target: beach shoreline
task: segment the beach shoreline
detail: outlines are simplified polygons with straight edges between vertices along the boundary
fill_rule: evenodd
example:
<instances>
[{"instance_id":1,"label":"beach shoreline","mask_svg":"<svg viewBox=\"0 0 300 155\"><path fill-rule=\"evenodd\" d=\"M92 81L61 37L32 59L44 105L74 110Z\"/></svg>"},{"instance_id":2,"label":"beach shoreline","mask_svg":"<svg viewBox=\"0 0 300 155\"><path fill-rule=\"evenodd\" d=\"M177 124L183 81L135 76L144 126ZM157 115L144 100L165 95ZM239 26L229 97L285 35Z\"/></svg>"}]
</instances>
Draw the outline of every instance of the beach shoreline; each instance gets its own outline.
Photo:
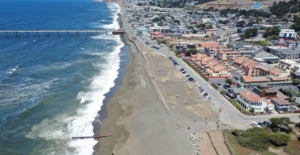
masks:
<instances>
[{"instance_id":1,"label":"beach shoreline","mask_svg":"<svg viewBox=\"0 0 300 155\"><path fill-rule=\"evenodd\" d=\"M98 139L98 143L94 148L94 154L105 155L113 154L132 155L175 154L173 155L192 154L195 152L187 142L187 137L188 133L194 133L200 130L216 130L217 113L212 110L209 103L196 91L195 85L188 83L178 70L171 64L166 55L158 53L148 49L135 36L129 33L122 36L122 40L129 48L128 53L130 61L126 67L125 73L122 79L122 83L111 99L106 103L107 117L102 122L102 126L97 134L106 135L111 135L111 137ZM123 18L122 13L118 13L118 21L121 27L127 28L125 23L121 22ZM189 98L193 98L196 97L197 101L187 104L182 104ZM166 85L166 79L170 79L172 87ZM161 98L167 101L162 104ZM181 94L175 98L174 94ZM156 93L158 89L161 93ZM152 75L156 77L151 79ZM207 124L208 118L210 122ZM167 107L173 107L172 109Z\"/></svg>"}]
</instances>

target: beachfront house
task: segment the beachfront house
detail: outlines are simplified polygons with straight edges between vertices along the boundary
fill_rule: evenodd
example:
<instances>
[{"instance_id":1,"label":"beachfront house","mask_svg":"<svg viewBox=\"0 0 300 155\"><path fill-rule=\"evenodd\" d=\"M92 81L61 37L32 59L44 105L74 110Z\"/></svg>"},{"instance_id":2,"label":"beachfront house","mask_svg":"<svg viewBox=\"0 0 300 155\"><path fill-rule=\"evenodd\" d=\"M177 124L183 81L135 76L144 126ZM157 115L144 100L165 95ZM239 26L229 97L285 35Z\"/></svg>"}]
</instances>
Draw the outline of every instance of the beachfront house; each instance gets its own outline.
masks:
<instances>
[{"instance_id":1,"label":"beachfront house","mask_svg":"<svg viewBox=\"0 0 300 155\"><path fill-rule=\"evenodd\" d=\"M274 105L267 100L263 99L256 94L248 90L246 90L242 92L237 96L237 100L239 104L243 106L246 110L254 109L254 112L262 112L266 110L267 109L272 110L274 109Z\"/></svg>"}]
</instances>

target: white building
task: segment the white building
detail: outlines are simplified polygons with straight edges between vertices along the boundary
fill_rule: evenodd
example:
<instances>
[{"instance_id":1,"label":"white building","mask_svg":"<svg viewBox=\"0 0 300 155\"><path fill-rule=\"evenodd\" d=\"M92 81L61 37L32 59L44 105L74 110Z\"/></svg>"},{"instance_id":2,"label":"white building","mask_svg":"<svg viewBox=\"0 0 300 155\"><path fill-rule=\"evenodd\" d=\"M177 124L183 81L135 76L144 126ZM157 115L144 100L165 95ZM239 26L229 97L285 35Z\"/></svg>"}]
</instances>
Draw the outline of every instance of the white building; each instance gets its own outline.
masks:
<instances>
[{"instance_id":1,"label":"white building","mask_svg":"<svg viewBox=\"0 0 300 155\"><path fill-rule=\"evenodd\" d=\"M280 31L279 36L281 38L294 38L294 40L297 36L297 34L294 30L290 29L281 29L281 33Z\"/></svg>"},{"instance_id":2,"label":"white building","mask_svg":"<svg viewBox=\"0 0 300 155\"><path fill-rule=\"evenodd\" d=\"M237 97L237 99L238 103L242 105L246 110L251 110L249 109L254 108L254 112L262 112L266 110L268 106L269 111L274 109L274 105L268 101L264 99L263 99L256 94L248 90L244 90L244 91L240 93Z\"/></svg>"},{"instance_id":3,"label":"white building","mask_svg":"<svg viewBox=\"0 0 300 155\"><path fill-rule=\"evenodd\" d=\"M152 33L156 31L163 33L171 33L171 27L169 26L152 26L154 27L149 27L150 34L151 33Z\"/></svg>"}]
</instances>

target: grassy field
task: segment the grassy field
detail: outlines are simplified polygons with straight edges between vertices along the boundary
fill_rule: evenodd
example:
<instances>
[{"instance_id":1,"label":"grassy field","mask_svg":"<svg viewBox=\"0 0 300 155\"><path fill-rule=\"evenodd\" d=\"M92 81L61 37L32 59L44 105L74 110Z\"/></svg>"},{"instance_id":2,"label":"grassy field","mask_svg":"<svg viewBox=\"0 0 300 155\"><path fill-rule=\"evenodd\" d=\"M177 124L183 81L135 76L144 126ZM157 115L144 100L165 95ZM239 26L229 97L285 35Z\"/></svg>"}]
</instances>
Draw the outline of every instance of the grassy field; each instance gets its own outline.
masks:
<instances>
[{"instance_id":1,"label":"grassy field","mask_svg":"<svg viewBox=\"0 0 300 155\"><path fill-rule=\"evenodd\" d=\"M261 152L251 150L240 145L238 141L235 138L230 132L231 131L226 131L225 133L225 137L226 141L229 146L231 150L234 155L248 155L252 154L269 155L276 155L276 154L269 151L268 150Z\"/></svg>"},{"instance_id":2,"label":"grassy field","mask_svg":"<svg viewBox=\"0 0 300 155\"><path fill-rule=\"evenodd\" d=\"M294 136L296 135L292 136L290 141L287 146L286 145L283 149L287 154L292 155L299 155L300 153L300 143L296 136Z\"/></svg>"}]
</instances>

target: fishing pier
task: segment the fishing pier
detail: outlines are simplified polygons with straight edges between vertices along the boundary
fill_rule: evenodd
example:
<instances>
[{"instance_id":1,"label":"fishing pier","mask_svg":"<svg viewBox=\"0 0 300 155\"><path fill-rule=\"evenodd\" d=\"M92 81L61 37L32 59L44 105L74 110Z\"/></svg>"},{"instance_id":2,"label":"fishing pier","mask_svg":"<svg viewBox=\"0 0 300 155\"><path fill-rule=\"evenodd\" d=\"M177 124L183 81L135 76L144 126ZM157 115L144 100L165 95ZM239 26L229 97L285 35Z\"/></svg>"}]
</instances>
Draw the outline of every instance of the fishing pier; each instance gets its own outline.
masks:
<instances>
[{"instance_id":1,"label":"fishing pier","mask_svg":"<svg viewBox=\"0 0 300 155\"><path fill-rule=\"evenodd\" d=\"M124 33L126 32L121 32L118 30L0 30L0 34L5 34L6 37L12 36L19 37L23 35L28 36L26 37L33 36L54 36L52 35L60 36L62 35L67 36L76 35L74 36L79 36L82 34L86 34L86 35L90 34L94 34L98 35L100 33L105 33L106 35L111 32L112 34L116 35Z\"/></svg>"}]
</instances>

